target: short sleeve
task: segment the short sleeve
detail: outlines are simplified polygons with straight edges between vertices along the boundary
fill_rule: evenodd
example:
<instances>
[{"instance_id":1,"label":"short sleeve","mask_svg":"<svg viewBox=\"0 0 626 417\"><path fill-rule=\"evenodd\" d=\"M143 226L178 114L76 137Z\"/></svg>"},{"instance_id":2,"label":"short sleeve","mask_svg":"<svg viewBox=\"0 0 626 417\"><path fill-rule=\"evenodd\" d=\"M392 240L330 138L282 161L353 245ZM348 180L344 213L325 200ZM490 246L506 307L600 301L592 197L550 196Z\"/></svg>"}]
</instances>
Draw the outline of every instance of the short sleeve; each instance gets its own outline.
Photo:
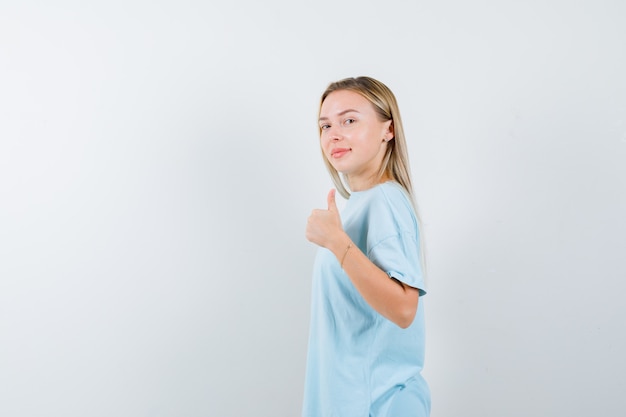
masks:
<instances>
[{"instance_id":1,"label":"short sleeve","mask_svg":"<svg viewBox=\"0 0 626 417\"><path fill-rule=\"evenodd\" d=\"M390 276L407 285L418 289L421 296L425 295L426 291L421 263L420 249L417 237L409 233L401 233L384 239L371 248L368 256L370 260Z\"/></svg>"}]
</instances>

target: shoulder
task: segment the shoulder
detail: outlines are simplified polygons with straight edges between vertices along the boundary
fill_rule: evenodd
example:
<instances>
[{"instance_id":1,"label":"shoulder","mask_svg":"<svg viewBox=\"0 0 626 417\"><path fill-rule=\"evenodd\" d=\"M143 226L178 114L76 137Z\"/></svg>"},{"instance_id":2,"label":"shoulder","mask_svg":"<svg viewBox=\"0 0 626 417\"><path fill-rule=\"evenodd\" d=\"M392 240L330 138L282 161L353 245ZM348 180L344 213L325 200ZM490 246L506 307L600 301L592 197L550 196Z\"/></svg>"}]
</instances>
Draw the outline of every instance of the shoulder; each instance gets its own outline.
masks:
<instances>
[{"instance_id":1,"label":"shoulder","mask_svg":"<svg viewBox=\"0 0 626 417\"><path fill-rule=\"evenodd\" d=\"M409 196L405 189L398 183L393 181L389 181L379 185L377 189L380 195L384 196L387 201L391 203L399 203L406 204L410 207L411 205Z\"/></svg>"},{"instance_id":2,"label":"shoulder","mask_svg":"<svg viewBox=\"0 0 626 417\"><path fill-rule=\"evenodd\" d=\"M402 186L395 182L390 181L379 185L369 190L364 195L359 196L362 210L367 213L367 218L372 222L379 225L388 230L393 230L416 231L417 227L417 221L414 209L409 196Z\"/></svg>"},{"instance_id":3,"label":"shoulder","mask_svg":"<svg viewBox=\"0 0 626 417\"><path fill-rule=\"evenodd\" d=\"M389 181L374 188L369 196L369 200L368 202L372 207L392 213L396 215L405 215L413 217L414 215L414 210L409 196L402 186L395 182Z\"/></svg>"}]
</instances>

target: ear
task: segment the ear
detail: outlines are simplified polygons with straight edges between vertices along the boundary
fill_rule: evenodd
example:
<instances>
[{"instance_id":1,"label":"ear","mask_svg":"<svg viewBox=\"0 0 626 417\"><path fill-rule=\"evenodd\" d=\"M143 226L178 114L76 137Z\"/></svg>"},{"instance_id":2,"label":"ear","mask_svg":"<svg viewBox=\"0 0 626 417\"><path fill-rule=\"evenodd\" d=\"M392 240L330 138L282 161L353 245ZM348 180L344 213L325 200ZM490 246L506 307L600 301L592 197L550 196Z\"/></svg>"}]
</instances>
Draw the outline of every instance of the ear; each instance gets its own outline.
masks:
<instances>
[{"instance_id":1,"label":"ear","mask_svg":"<svg viewBox=\"0 0 626 417\"><path fill-rule=\"evenodd\" d=\"M394 129L393 120L388 120L390 121L385 122L385 131L384 138L385 142L389 142L390 140L394 139L395 135Z\"/></svg>"}]
</instances>

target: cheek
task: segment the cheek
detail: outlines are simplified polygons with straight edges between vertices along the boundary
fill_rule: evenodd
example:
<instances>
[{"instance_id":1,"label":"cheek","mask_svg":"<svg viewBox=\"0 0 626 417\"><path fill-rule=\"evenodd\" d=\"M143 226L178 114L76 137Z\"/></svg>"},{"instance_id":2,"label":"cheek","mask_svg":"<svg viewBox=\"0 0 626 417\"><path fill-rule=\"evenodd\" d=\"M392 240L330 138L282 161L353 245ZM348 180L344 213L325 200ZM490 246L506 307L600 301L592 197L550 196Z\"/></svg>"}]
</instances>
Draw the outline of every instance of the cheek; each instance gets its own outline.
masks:
<instances>
[{"instance_id":1,"label":"cheek","mask_svg":"<svg viewBox=\"0 0 626 417\"><path fill-rule=\"evenodd\" d=\"M319 140L321 145L324 147L330 146L332 143L332 141L327 133L321 133L320 136Z\"/></svg>"},{"instance_id":2,"label":"cheek","mask_svg":"<svg viewBox=\"0 0 626 417\"><path fill-rule=\"evenodd\" d=\"M320 138L319 145L320 143L320 147L324 155L327 155L329 151L331 141L330 143L330 141L323 138Z\"/></svg>"}]
</instances>

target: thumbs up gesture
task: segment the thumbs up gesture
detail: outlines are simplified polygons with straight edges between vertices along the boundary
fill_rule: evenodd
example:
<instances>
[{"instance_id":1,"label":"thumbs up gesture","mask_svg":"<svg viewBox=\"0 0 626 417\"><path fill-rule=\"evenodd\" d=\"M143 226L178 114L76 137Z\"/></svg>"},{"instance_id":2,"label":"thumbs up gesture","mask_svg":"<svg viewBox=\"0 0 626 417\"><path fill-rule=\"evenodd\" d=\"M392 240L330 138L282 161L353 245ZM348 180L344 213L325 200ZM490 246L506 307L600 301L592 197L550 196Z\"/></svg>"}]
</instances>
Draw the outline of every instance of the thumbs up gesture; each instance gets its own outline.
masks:
<instances>
[{"instance_id":1,"label":"thumbs up gesture","mask_svg":"<svg viewBox=\"0 0 626 417\"><path fill-rule=\"evenodd\" d=\"M327 197L328 209L314 209L308 219L306 230L306 238L311 242L323 247L327 248L344 233L339 212L336 205L335 196L336 189L331 189Z\"/></svg>"}]
</instances>

